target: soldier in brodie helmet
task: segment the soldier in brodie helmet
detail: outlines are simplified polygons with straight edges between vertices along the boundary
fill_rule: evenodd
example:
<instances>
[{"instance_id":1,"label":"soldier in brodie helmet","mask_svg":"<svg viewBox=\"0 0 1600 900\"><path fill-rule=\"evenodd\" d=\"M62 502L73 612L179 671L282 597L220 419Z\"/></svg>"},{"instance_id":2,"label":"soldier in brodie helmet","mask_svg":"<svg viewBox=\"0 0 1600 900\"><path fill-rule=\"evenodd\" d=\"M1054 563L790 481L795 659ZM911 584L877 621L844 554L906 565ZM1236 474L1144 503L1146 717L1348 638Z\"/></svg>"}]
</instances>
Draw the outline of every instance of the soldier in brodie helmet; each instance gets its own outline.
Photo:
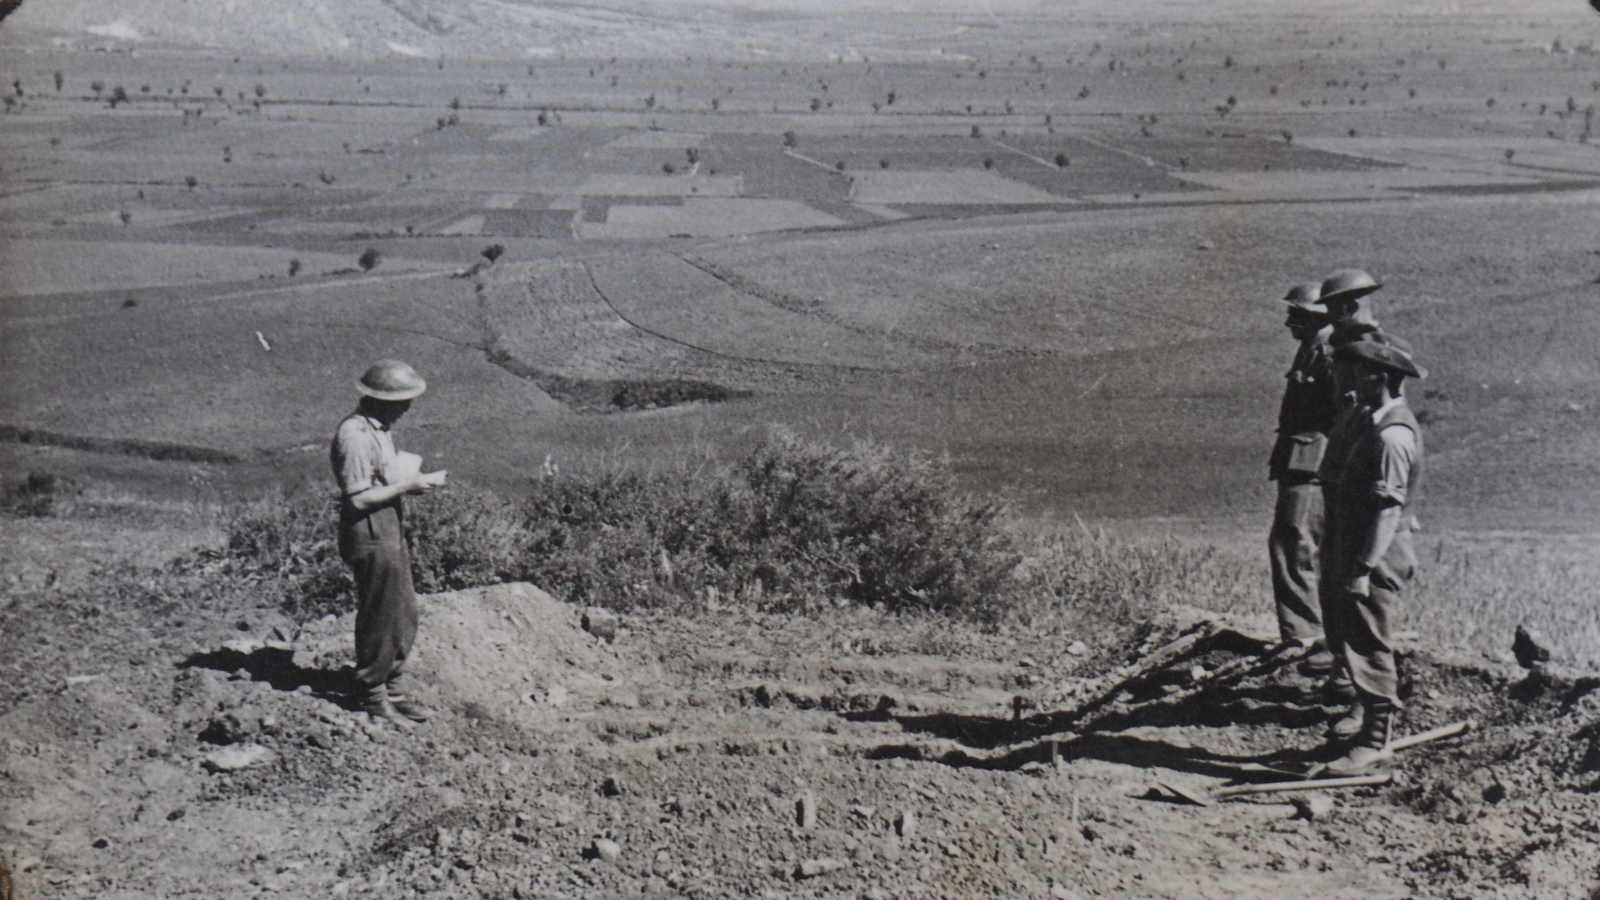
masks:
<instances>
[{"instance_id":1,"label":"soldier in brodie helmet","mask_svg":"<svg viewBox=\"0 0 1600 900\"><path fill-rule=\"evenodd\" d=\"M1364 340L1393 344L1410 353L1410 346L1406 342L1382 331L1373 314L1371 296L1382 285L1363 269L1345 268L1331 273L1320 285L1319 301L1327 307L1332 329L1327 345L1334 349L1352 342ZM1321 484L1325 503L1337 485L1341 465L1361 427L1354 397L1340 390L1337 394L1338 414L1330 430L1317 479ZM1345 666L1338 636L1329 629L1324 629L1328 648L1333 658L1333 672L1324 688L1331 698L1341 703L1355 700L1355 691L1349 671ZM1327 609L1329 598L1337 596L1339 587L1325 562L1320 571L1319 597L1322 601L1324 623L1331 617ZM1347 718L1333 724L1334 737L1352 738L1359 729L1359 721Z\"/></svg>"},{"instance_id":2,"label":"soldier in brodie helmet","mask_svg":"<svg viewBox=\"0 0 1600 900\"><path fill-rule=\"evenodd\" d=\"M352 569L357 591L355 702L368 713L406 727L430 717L430 711L393 689L415 639L418 612L403 529L402 495L424 493L445 484L447 472L420 473L417 456L397 453L390 429L427 385L407 363L384 359L371 366L356 383L361 396L357 409L341 422L331 444L331 464L340 489L339 549L342 558Z\"/></svg>"},{"instance_id":3,"label":"soldier in brodie helmet","mask_svg":"<svg viewBox=\"0 0 1600 900\"><path fill-rule=\"evenodd\" d=\"M1401 706L1392 632L1404 590L1414 577L1417 564L1411 534L1415 522L1409 511L1415 499L1423 452L1421 429L1402 392L1404 379L1426 377L1408 350L1393 341L1359 340L1334 348L1334 370L1341 392L1353 395L1349 445L1327 497L1327 524L1322 561L1335 595L1324 597L1325 625L1352 678L1358 700L1343 723L1356 739L1348 753L1328 766L1331 775L1357 774L1386 759L1395 715Z\"/></svg>"},{"instance_id":4,"label":"soldier in brodie helmet","mask_svg":"<svg viewBox=\"0 0 1600 900\"><path fill-rule=\"evenodd\" d=\"M1334 328L1328 342L1333 347L1359 340L1365 336L1380 331L1371 309L1370 295L1383 286L1362 269L1347 268L1334 271L1320 285L1319 299L1327 309Z\"/></svg>"},{"instance_id":5,"label":"soldier in brodie helmet","mask_svg":"<svg viewBox=\"0 0 1600 900\"><path fill-rule=\"evenodd\" d=\"M1339 396L1334 382L1328 337L1332 329L1325 306L1320 302L1321 284L1313 282L1294 286L1282 300L1288 307L1285 325L1299 342L1280 407L1276 440L1269 461L1269 479L1277 482L1277 497L1269 544L1275 603L1282 640L1309 645L1323 640L1322 612L1318 594L1319 565L1318 555L1323 533L1324 505L1321 486L1317 476L1330 430L1339 411ZM1301 663L1306 674L1326 674L1333 669L1333 655L1323 648Z\"/></svg>"}]
</instances>

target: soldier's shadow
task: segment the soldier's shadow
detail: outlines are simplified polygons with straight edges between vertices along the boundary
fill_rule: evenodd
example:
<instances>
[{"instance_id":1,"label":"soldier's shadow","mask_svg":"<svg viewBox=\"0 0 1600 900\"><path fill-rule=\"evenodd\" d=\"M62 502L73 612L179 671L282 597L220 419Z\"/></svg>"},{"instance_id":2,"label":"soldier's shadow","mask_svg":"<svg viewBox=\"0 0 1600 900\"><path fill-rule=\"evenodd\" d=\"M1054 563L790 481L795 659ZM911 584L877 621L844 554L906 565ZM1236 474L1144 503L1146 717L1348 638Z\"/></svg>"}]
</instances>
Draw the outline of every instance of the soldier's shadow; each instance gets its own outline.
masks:
<instances>
[{"instance_id":1,"label":"soldier's shadow","mask_svg":"<svg viewBox=\"0 0 1600 900\"><path fill-rule=\"evenodd\" d=\"M353 686L353 670L348 666L332 669L305 667L295 664L293 650L264 646L246 652L228 647L194 653L178 664L179 669L202 668L231 673L245 672L251 680L266 683L277 690L291 692L309 687L312 694L343 704Z\"/></svg>"}]
</instances>

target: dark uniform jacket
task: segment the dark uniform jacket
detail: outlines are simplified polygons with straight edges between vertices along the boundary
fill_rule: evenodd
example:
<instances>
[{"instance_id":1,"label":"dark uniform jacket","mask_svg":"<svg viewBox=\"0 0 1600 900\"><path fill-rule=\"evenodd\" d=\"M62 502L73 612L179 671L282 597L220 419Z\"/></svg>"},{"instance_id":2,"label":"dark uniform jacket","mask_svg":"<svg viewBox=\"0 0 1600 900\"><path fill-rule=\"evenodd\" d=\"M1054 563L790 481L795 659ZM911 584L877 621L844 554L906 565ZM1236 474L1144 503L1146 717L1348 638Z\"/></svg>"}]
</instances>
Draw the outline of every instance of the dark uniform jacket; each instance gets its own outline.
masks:
<instances>
[{"instance_id":1,"label":"dark uniform jacket","mask_svg":"<svg viewBox=\"0 0 1600 900\"><path fill-rule=\"evenodd\" d=\"M1286 375L1287 383L1280 407L1276 440L1269 462L1269 480L1309 482L1314 479L1322 460L1328 434L1339 411L1339 400L1333 379L1330 345L1317 336L1302 342Z\"/></svg>"}]
</instances>

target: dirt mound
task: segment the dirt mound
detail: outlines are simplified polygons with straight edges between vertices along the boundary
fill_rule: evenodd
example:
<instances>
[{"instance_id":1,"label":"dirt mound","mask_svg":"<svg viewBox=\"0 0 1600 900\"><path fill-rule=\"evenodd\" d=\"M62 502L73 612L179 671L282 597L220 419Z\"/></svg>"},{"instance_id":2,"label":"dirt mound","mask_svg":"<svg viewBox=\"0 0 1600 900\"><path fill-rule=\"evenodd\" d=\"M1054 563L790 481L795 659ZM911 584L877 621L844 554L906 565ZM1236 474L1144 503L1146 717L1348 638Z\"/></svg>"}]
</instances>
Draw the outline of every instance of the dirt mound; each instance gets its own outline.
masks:
<instances>
[{"instance_id":1,"label":"dirt mound","mask_svg":"<svg viewBox=\"0 0 1600 900\"><path fill-rule=\"evenodd\" d=\"M581 629L581 612L531 585L512 584L430 596L425 606L412 673L442 700L458 707L536 728L561 715L563 707L638 706L638 691L657 679L653 666L624 663L609 643Z\"/></svg>"}]
</instances>

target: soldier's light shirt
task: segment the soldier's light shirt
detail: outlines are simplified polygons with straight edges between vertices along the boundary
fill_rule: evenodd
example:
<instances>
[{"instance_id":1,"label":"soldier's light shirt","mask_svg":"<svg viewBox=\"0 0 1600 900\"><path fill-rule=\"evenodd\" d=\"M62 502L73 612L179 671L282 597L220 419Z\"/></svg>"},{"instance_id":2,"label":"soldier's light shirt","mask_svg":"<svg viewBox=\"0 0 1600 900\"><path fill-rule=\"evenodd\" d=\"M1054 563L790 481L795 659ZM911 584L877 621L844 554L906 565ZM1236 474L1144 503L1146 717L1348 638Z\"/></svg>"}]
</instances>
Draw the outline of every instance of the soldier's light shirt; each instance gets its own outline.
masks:
<instances>
[{"instance_id":1,"label":"soldier's light shirt","mask_svg":"<svg viewBox=\"0 0 1600 900\"><path fill-rule=\"evenodd\" d=\"M337 429L332 448L332 464L343 496L348 497L380 484L389 484L387 475L397 456L390 429L374 418L356 412L343 420Z\"/></svg>"}]
</instances>

